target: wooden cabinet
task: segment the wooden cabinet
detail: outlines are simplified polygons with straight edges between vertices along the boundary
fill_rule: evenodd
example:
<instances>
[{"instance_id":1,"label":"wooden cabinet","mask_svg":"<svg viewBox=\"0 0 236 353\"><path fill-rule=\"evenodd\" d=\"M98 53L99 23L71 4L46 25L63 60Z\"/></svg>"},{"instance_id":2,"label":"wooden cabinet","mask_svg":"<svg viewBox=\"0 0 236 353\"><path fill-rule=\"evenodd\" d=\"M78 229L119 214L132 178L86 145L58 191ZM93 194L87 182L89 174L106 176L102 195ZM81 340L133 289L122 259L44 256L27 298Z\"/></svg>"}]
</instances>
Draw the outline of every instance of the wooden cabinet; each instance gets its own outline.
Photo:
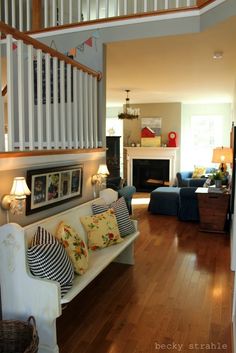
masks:
<instances>
[{"instance_id":1,"label":"wooden cabinet","mask_svg":"<svg viewBox=\"0 0 236 353\"><path fill-rule=\"evenodd\" d=\"M200 220L200 230L204 231L215 232L225 232L225 226L227 218L227 215L229 207L230 195L229 193L221 193L207 192L208 190L207 188L206 191L200 190L206 188L198 188L196 191L198 199L198 203Z\"/></svg>"},{"instance_id":2,"label":"wooden cabinet","mask_svg":"<svg viewBox=\"0 0 236 353\"><path fill-rule=\"evenodd\" d=\"M109 172L110 173L109 178L118 177L120 176L120 136L107 136L106 139L106 145L107 149L106 156L106 161Z\"/></svg>"}]
</instances>

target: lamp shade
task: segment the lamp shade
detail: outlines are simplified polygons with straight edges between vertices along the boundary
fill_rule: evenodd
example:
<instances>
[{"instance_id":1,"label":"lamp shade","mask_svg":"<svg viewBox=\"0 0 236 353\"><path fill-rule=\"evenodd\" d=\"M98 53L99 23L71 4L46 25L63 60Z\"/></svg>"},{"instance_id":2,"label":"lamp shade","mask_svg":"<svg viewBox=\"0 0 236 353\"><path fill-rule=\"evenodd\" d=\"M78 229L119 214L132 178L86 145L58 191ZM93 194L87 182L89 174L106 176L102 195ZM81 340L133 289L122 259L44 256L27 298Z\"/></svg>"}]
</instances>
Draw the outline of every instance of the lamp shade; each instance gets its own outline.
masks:
<instances>
[{"instance_id":1,"label":"lamp shade","mask_svg":"<svg viewBox=\"0 0 236 353\"><path fill-rule=\"evenodd\" d=\"M232 153L232 149L228 147L225 147L221 146L223 147L218 147L213 149L213 153L212 160L213 163L232 163L233 156Z\"/></svg>"},{"instance_id":2,"label":"lamp shade","mask_svg":"<svg viewBox=\"0 0 236 353\"><path fill-rule=\"evenodd\" d=\"M111 174L109 172L106 164L100 164L98 169L97 174L107 175Z\"/></svg>"},{"instance_id":3,"label":"lamp shade","mask_svg":"<svg viewBox=\"0 0 236 353\"><path fill-rule=\"evenodd\" d=\"M13 181L13 184L11 189L10 194L14 196L16 200L17 199L19 200L21 199L25 199L26 197L26 195L30 195L31 193L27 185L24 177L15 177Z\"/></svg>"}]
</instances>

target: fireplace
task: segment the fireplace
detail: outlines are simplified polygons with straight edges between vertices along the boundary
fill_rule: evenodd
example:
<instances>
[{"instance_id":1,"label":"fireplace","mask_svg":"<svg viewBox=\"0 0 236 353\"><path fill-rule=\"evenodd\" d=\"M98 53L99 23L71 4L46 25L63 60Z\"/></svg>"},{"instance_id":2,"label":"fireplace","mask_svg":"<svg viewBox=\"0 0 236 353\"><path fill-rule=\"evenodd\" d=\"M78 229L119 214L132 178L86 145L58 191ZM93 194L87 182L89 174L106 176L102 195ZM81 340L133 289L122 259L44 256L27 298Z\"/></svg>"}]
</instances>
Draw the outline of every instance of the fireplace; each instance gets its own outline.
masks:
<instances>
[{"instance_id":1,"label":"fireplace","mask_svg":"<svg viewBox=\"0 0 236 353\"><path fill-rule=\"evenodd\" d=\"M133 159L133 184L138 191L144 192L144 191L148 192L153 190L159 186L169 186L169 160L165 160L141 159Z\"/></svg>"},{"instance_id":2,"label":"fireplace","mask_svg":"<svg viewBox=\"0 0 236 353\"><path fill-rule=\"evenodd\" d=\"M176 172L176 168L177 154L178 148L166 147L124 147L125 155L125 159L126 161L124 170L128 185L135 185L137 189L141 191L145 189L149 191L159 186L168 185L173 185L175 180ZM141 182L137 181L137 178L141 176ZM138 172L135 170L138 169ZM139 173L138 177L137 173Z\"/></svg>"}]
</instances>

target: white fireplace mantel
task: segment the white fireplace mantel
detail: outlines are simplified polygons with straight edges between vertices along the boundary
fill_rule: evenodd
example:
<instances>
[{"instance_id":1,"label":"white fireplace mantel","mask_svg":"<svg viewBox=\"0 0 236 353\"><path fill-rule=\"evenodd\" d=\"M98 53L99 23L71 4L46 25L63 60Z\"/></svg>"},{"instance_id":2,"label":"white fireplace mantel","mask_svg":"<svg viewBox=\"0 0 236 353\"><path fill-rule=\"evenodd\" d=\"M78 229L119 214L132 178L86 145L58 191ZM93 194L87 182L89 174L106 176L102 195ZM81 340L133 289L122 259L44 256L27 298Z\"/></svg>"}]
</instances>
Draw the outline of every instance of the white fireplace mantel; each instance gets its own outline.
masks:
<instances>
[{"instance_id":1,"label":"white fireplace mantel","mask_svg":"<svg viewBox=\"0 0 236 353\"><path fill-rule=\"evenodd\" d=\"M140 159L169 160L169 181L171 185L172 183L173 185L176 174L176 164L178 147L124 147L125 150L127 155L126 157L127 159L127 181L128 185L133 185L133 159Z\"/></svg>"}]
</instances>

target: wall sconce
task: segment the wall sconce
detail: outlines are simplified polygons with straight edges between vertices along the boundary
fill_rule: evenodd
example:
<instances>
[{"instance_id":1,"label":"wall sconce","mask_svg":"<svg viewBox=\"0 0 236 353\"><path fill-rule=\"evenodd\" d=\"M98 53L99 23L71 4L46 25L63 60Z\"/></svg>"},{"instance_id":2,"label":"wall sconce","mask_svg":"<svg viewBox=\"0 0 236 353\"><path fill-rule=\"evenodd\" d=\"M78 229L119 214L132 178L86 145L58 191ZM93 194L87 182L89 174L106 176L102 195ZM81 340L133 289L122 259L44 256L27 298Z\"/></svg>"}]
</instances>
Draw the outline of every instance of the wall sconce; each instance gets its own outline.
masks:
<instances>
[{"instance_id":1,"label":"wall sconce","mask_svg":"<svg viewBox=\"0 0 236 353\"><path fill-rule=\"evenodd\" d=\"M107 175L111 174L109 172L106 164L100 164L98 169L97 174L93 175L91 181L93 185L96 184L102 185L104 182L107 176Z\"/></svg>"},{"instance_id":2,"label":"wall sconce","mask_svg":"<svg viewBox=\"0 0 236 353\"><path fill-rule=\"evenodd\" d=\"M97 191L95 190L99 190L103 184L105 184L106 179L109 174L110 174L109 172L106 164L100 164L98 169L97 174L93 175L91 179L92 186L93 184L95 189L94 192L94 197L98 196L97 195Z\"/></svg>"},{"instance_id":3,"label":"wall sconce","mask_svg":"<svg viewBox=\"0 0 236 353\"><path fill-rule=\"evenodd\" d=\"M223 147L218 147L213 149L213 153L212 160L213 163L220 163L219 168L222 172L226 172L227 168L226 163L232 163L233 158L232 153L232 149L228 147L225 147L221 146Z\"/></svg>"},{"instance_id":4,"label":"wall sconce","mask_svg":"<svg viewBox=\"0 0 236 353\"><path fill-rule=\"evenodd\" d=\"M3 195L2 199L1 200L1 206L4 210L11 211L11 213L18 215L22 214L25 204L26 195L30 195L31 193L27 185L24 177L15 177L13 181L13 184L9 195ZM8 212L7 214L7 218L9 218ZM9 219L7 219L7 222L9 222Z\"/></svg>"}]
</instances>

